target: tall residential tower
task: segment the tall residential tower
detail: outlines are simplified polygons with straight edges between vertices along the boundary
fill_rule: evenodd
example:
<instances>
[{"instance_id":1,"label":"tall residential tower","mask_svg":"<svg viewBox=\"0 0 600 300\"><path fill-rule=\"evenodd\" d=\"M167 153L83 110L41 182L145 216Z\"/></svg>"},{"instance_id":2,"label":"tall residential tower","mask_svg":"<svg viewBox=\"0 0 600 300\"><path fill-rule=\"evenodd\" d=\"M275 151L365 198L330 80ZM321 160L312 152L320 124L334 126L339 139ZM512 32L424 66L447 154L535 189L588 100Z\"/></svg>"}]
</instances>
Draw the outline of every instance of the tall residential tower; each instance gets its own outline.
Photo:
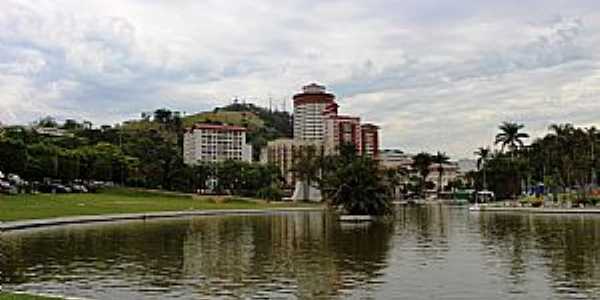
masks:
<instances>
[{"instance_id":1,"label":"tall residential tower","mask_svg":"<svg viewBox=\"0 0 600 300\"><path fill-rule=\"evenodd\" d=\"M293 136L295 140L303 140L320 142L324 141L326 130L326 118L328 113L332 113L337 114L337 106L334 95L327 92L324 86L313 83L303 87L303 92L297 94L293 96L294 108L294 127Z\"/></svg>"}]
</instances>

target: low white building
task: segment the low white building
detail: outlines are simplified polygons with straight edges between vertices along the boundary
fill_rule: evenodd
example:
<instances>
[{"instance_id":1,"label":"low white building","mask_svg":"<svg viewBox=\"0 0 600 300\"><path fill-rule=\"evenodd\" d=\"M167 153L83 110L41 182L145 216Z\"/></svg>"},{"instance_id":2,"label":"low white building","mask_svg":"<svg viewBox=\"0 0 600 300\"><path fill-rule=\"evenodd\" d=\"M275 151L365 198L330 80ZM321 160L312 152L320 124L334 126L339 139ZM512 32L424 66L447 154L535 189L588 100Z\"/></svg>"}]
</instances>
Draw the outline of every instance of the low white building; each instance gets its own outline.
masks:
<instances>
[{"instance_id":1,"label":"low white building","mask_svg":"<svg viewBox=\"0 0 600 300\"><path fill-rule=\"evenodd\" d=\"M395 168L402 167L408 169L412 169L413 159L413 155L404 152L400 150L394 149L384 149L379 152L378 159L382 167L389 168Z\"/></svg>"},{"instance_id":2,"label":"low white building","mask_svg":"<svg viewBox=\"0 0 600 300\"><path fill-rule=\"evenodd\" d=\"M203 162L218 162L228 160L235 160L252 162L252 146L246 143L246 128L237 126L203 123L199 123L187 129L184 135L183 152L184 164L193 165Z\"/></svg>"},{"instance_id":3,"label":"low white building","mask_svg":"<svg viewBox=\"0 0 600 300\"><path fill-rule=\"evenodd\" d=\"M446 187L452 182L459 178L458 168L458 164L455 162L449 162L451 163L443 164L441 168L440 168L440 164L433 163L429 168L429 173L426 180L434 183L437 189L438 182L439 180L440 170L442 171L442 176L441 181L442 187Z\"/></svg>"}]
</instances>

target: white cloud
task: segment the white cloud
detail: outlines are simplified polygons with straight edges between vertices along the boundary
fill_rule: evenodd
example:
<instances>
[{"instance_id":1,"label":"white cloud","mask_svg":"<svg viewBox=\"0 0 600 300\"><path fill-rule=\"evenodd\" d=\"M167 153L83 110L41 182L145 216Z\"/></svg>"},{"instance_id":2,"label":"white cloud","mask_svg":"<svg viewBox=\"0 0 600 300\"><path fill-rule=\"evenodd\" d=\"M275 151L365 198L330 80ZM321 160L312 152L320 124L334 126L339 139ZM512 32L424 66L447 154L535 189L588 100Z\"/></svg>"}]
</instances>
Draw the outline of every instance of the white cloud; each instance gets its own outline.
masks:
<instances>
[{"instance_id":1,"label":"white cloud","mask_svg":"<svg viewBox=\"0 0 600 300\"><path fill-rule=\"evenodd\" d=\"M208 109L225 103L234 97L254 99L265 106L269 96L276 102L287 99L305 83L315 81L326 84L339 95L342 112L361 114L363 119L383 125L383 146L412 150L445 151L458 156L469 156L475 147L490 143L499 122L509 119L526 123L531 133L541 133L550 122L573 122L584 125L599 124L597 93L600 76L598 56L595 51L600 45L600 4L596 1L477 1L473 0L451 1L297 1L145 1L8 0L0 3L0 121L4 123L26 123L49 113L61 118L74 117L90 119L96 123L111 123L136 116L139 112L165 106L190 112Z\"/></svg>"}]
</instances>

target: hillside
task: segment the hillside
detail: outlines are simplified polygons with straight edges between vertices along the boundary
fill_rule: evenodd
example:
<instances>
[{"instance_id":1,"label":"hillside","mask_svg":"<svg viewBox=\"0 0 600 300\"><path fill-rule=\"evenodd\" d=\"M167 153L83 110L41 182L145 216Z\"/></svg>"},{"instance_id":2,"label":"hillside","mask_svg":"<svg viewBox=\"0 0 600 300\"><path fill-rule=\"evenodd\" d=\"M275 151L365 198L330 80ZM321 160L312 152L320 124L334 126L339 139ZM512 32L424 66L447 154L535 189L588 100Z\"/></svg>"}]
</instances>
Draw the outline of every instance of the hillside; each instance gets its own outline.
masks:
<instances>
[{"instance_id":1,"label":"hillside","mask_svg":"<svg viewBox=\"0 0 600 300\"><path fill-rule=\"evenodd\" d=\"M260 150L270 141L279 138L288 137L292 138L292 116L287 112L273 111L251 104L242 104L236 103L224 107L216 108L212 111L202 112L184 117L180 117L179 113L164 109L156 110L153 115L148 114L143 115L142 119L126 121L122 124L122 128L126 130L139 131L145 131L154 130L162 133L170 140L175 140L175 134L177 128L187 128L198 122L203 122L218 123L242 126L248 129L247 136L247 142L253 145L253 155L255 160L259 159Z\"/></svg>"},{"instance_id":2,"label":"hillside","mask_svg":"<svg viewBox=\"0 0 600 300\"><path fill-rule=\"evenodd\" d=\"M187 128L187 127L191 127L194 123L203 122L214 122L230 124L242 126L249 128L251 130L255 130L264 127L264 121L255 114L251 112L225 111L220 111L218 112L204 112L184 117L183 120L183 126Z\"/></svg>"}]
</instances>

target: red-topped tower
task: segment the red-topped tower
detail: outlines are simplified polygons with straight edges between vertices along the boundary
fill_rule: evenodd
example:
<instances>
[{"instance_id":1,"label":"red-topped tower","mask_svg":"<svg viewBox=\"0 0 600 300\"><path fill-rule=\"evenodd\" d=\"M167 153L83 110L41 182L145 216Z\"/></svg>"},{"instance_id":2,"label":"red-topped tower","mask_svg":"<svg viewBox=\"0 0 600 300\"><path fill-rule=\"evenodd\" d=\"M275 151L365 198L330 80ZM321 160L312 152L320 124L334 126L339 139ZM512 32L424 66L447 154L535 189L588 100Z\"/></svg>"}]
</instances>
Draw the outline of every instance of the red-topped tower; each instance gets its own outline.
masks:
<instances>
[{"instance_id":1,"label":"red-topped tower","mask_svg":"<svg viewBox=\"0 0 600 300\"><path fill-rule=\"evenodd\" d=\"M326 127L325 120L329 114L337 115L337 105L335 102L335 95L327 92L325 86L312 83L303 87L303 91L293 96L294 106L294 130L293 135L295 140L324 141L326 132Z\"/></svg>"}]
</instances>

